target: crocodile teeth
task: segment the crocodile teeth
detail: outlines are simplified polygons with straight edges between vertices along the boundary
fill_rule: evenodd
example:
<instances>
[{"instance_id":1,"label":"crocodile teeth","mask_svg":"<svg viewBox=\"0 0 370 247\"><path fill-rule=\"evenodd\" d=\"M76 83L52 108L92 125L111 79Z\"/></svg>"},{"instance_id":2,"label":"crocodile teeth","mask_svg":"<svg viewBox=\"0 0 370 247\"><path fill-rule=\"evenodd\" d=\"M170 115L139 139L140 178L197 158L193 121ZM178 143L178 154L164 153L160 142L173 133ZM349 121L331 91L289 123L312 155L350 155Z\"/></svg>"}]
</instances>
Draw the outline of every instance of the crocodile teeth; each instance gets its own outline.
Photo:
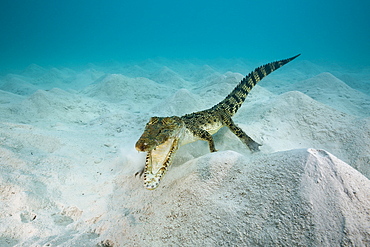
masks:
<instances>
[{"instance_id":1,"label":"crocodile teeth","mask_svg":"<svg viewBox=\"0 0 370 247\"><path fill-rule=\"evenodd\" d=\"M155 148L147 153L146 162L144 173L144 186L148 189L152 190L158 187L160 180L167 170L171 163L171 159L173 154L178 148L178 139L171 138Z\"/></svg>"}]
</instances>

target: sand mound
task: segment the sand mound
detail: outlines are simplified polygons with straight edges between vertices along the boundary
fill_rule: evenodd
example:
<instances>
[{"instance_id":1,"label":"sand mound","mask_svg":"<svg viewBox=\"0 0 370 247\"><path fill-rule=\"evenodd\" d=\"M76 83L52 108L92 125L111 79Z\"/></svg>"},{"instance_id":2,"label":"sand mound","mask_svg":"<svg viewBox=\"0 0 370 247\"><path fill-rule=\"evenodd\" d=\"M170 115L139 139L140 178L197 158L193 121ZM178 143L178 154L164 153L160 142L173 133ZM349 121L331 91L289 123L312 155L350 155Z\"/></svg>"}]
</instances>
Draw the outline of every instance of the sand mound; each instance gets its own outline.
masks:
<instances>
[{"instance_id":1,"label":"sand mound","mask_svg":"<svg viewBox=\"0 0 370 247\"><path fill-rule=\"evenodd\" d=\"M291 69L288 70L292 72L293 72L294 75L301 75L301 78L308 77L306 76L312 77L316 75L321 73L321 72L325 71L325 69L318 65L306 60L298 60L296 63L291 65Z\"/></svg>"},{"instance_id":2,"label":"sand mound","mask_svg":"<svg viewBox=\"0 0 370 247\"><path fill-rule=\"evenodd\" d=\"M141 67L137 65L133 65L129 66L126 66L122 68L122 74L123 74L129 77L148 77L150 73L149 72L145 70Z\"/></svg>"},{"instance_id":3,"label":"sand mound","mask_svg":"<svg viewBox=\"0 0 370 247\"><path fill-rule=\"evenodd\" d=\"M206 80L206 78L212 78L220 76L221 74L215 70L215 69L208 65L203 65L202 67L193 71L189 73L188 77L192 79L189 80L196 82L203 81L201 80Z\"/></svg>"},{"instance_id":4,"label":"sand mound","mask_svg":"<svg viewBox=\"0 0 370 247\"><path fill-rule=\"evenodd\" d=\"M27 77L39 77L47 73L47 69L44 68L36 64L30 64L27 68L22 71L22 75L26 76Z\"/></svg>"},{"instance_id":5,"label":"sand mound","mask_svg":"<svg viewBox=\"0 0 370 247\"><path fill-rule=\"evenodd\" d=\"M79 95L73 94L57 88L55 88L49 91L39 90L17 104L11 107L14 116L15 116L23 122L36 122L40 121L63 122L68 122L85 124L106 112L106 104L89 99Z\"/></svg>"},{"instance_id":6,"label":"sand mound","mask_svg":"<svg viewBox=\"0 0 370 247\"><path fill-rule=\"evenodd\" d=\"M93 97L111 102L121 102L125 101L131 104L136 105L148 103L152 104L153 100L157 99L161 99L161 95L163 97L164 92L167 92L169 89L153 81L146 78L130 78L120 74L109 74L99 79L92 85L81 91L89 96Z\"/></svg>"},{"instance_id":7,"label":"sand mound","mask_svg":"<svg viewBox=\"0 0 370 247\"><path fill-rule=\"evenodd\" d=\"M88 68L90 69L86 69L78 73L76 73L76 75L70 78L70 81L67 88L77 90L81 90L88 86L99 79L101 77L105 76L105 73L92 68Z\"/></svg>"},{"instance_id":8,"label":"sand mound","mask_svg":"<svg viewBox=\"0 0 370 247\"><path fill-rule=\"evenodd\" d=\"M316 101L304 94L296 91L292 91L283 94L261 103L247 104L240 109L240 113L235 118L235 122L239 124L245 131L262 144L261 150L268 152L273 152L292 149L299 147L304 148L312 146L324 149L329 151L359 170L370 179L370 168L369 164L370 158L368 150L370 150L370 118L364 118L360 119L350 115L344 114Z\"/></svg>"},{"instance_id":9,"label":"sand mound","mask_svg":"<svg viewBox=\"0 0 370 247\"><path fill-rule=\"evenodd\" d=\"M138 213L133 219L131 214L116 225L110 227L114 228L126 226L123 235L131 236L135 232L136 237L129 240L116 234L113 236L108 233L110 228L104 229L107 234L102 235L124 244L145 245L148 241L156 245L182 243L186 245L222 245L226 243L239 246L274 245L323 245L327 246L346 245L358 245L370 240L370 236L367 229L370 225L369 216L370 204L368 192L370 188L370 181L346 164L325 151L311 149L307 150L296 150L252 157L248 158L232 151L207 155L172 169L160 189L151 194L145 193L141 194L135 191L136 183L128 181L132 185L127 188L126 183L118 184L122 189L122 195L128 195L133 202L124 210ZM147 223L137 224L140 218ZM139 211L135 206L139 204L143 205Z\"/></svg>"},{"instance_id":10,"label":"sand mound","mask_svg":"<svg viewBox=\"0 0 370 247\"><path fill-rule=\"evenodd\" d=\"M174 94L168 98L164 99L162 102L155 106L152 110L153 114L160 116L171 116L175 115L179 116L196 111L201 108L201 104L199 103L200 99L197 95L192 94L191 92L186 89L180 89Z\"/></svg>"},{"instance_id":11,"label":"sand mound","mask_svg":"<svg viewBox=\"0 0 370 247\"><path fill-rule=\"evenodd\" d=\"M355 89L360 91L370 96L370 83L369 68L366 72L366 69L360 73L354 73L338 71L332 73L336 76L336 77L343 81L348 85Z\"/></svg>"},{"instance_id":12,"label":"sand mound","mask_svg":"<svg viewBox=\"0 0 370 247\"><path fill-rule=\"evenodd\" d=\"M348 86L348 85L331 74L327 72L325 72L311 78L294 84L285 89L301 91L312 98L320 102L330 106L340 111L345 113L363 117L367 117L370 116L370 96L367 95Z\"/></svg>"},{"instance_id":13,"label":"sand mound","mask_svg":"<svg viewBox=\"0 0 370 247\"><path fill-rule=\"evenodd\" d=\"M125 173L123 168L111 183L111 172L100 170L100 175L96 173L98 186L83 185L82 181L87 181L90 172L74 169L68 165L71 161L55 157L55 161L59 160L59 167L67 173L58 175L51 170L46 170L42 173L60 177L55 181L62 182L61 178L72 176L62 184L49 184L52 180L32 171L19 170L15 175L10 167L2 167L1 172L3 207L9 215L2 215L1 232L7 237L2 239L3 243L23 243L19 246L32 246L49 244L61 246L94 246L99 243L103 246L158 246L183 244L193 246L208 245L212 246L228 244L242 246L271 245L360 246L370 242L370 200L368 192L370 188L370 181L350 166L324 150L302 149L269 154L246 156L230 151L208 154L179 166L172 167L163 181L161 187L154 191L147 191L142 188L142 180L132 176L118 175ZM3 149L0 162L11 159L14 166L22 167L25 162ZM71 179L80 177L80 187L72 189ZM43 161L39 164L45 169L47 164ZM85 202L79 201L80 196L85 197ZM16 175L18 179L12 179Z\"/></svg>"},{"instance_id":14,"label":"sand mound","mask_svg":"<svg viewBox=\"0 0 370 247\"><path fill-rule=\"evenodd\" d=\"M224 74L216 73L215 73L209 76L203 80L196 84L196 86L194 90L196 92L204 97L210 97L208 98L216 97L220 97L220 99L222 99L226 97L233 89L236 85L238 83L242 80L243 76L241 74L228 72Z\"/></svg>"},{"instance_id":15,"label":"sand mound","mask_svg":"<svg viewBox=\"0 0 370 247\"><path fill-rule=\"evenodd\" d=\"M34 85L28 82L26 78L18 75L8 74L2 81L4 82L0 83L0 89L16 94L21 95L29 95L35 92L38 88Z\"/></svg>"},{"instance_id":16,"label":"sand mound","mask_svg":"<svg viewBox=\"0 0 370 247\"><path fill-rule=\"evenodd\" d=\"M178 74L166 66L163 66L159 71L155 71L155 72L151 74L150 78L157 83L166 84L170 86L177 86L184 87L189 84Z\"/></svg>"},{"instance_id":17,"label":"sand mound","mask_svg":"<svg viewBox=\"0 0 370 247\"><path fill-rule=\"evenodd\" d=\"M342 245L360 245L370 240L370 236L368 231L370 202L367 192L370 188L370 181L343 162L323 150L295 150L262 156L246 157L231 151L208 155L172 169L161 189L151 192L138 189L141 182L133 178L116 179L116 188L107 203L110 211L87 228L95 230L96 237L106 243L115 243L121 246L130 245L142 246L147 244L156 245L169 245L181 243L185 245L222 245L226 243L238 245L323 245L329 246ZM75 240L69 240L68 244L77 243L83 236L76 236ZM119 214L120 220L115 220Z\"/></svg>"},{"instance_id":18,"label":"sand mound","mask_svg":"<svg viewBox=\"0 0 370 247\"><path fill-rule=\"evenodd\" d=\"M66 84L70 83L70 82L73 78L75 76L75 72L69 69L63 69L61 70L56 68L52 68L40 76L34 77L32 78L31 83L35 85L37 85L45 89L49 89L53 87L57 87L64 88Z\"/></svg>"}]
</instances>

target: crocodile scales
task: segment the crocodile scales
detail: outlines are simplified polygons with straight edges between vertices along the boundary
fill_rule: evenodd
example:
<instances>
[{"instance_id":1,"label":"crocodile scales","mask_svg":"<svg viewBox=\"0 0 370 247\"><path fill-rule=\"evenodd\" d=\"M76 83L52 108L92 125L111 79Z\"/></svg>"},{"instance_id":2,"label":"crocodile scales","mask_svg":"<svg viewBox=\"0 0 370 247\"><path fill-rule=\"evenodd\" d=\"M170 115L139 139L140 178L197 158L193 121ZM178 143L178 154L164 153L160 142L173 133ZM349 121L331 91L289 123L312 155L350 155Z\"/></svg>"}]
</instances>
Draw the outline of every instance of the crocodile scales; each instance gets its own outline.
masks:
<instances>
[{"instance_id":1,"label":"crocodile scales","mask_svg":"<svg viewBox=\"0 0 370 247\"><path fill-rule=\"evenodd\" d=\"M266 76L294 59L300 55L300 54L293 57L269 63L259 67L245 77L224 100L209 109L181 116L161 117L152 117L147 124L143 133L136 144L137 151L147 152L145 166L143 170L137 173L144 176L144 186L151 190L157 188L161 179L170 165L175 152L181 146L199 140L207 141L211 152L217 152L212 135L217 132L220 128L226 126L253 152L259 151L259 144L251 138L239 127L234 123L231 117L238 111L248 94L255 85Z\"/></svg>"}]
</instances>

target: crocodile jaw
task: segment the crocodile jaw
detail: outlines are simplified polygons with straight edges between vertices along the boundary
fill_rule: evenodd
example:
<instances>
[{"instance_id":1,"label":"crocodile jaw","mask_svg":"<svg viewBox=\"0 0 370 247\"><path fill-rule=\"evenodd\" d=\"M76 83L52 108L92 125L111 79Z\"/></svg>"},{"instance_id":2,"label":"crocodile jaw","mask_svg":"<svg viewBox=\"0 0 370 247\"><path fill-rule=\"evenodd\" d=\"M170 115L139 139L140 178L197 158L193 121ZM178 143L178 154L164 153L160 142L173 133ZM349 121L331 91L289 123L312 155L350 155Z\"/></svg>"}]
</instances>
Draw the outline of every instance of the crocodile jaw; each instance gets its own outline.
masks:
<instances>
[{"instance_id":1,"label":"crocodile jaw","mask_svg":"<svg viewBox=\"0 0 370 247\"><path fill-rule=\"evenodd\" d=\"M167 141L152 150L147 152L146 161L144 172L144 185L147 189L152 190L158 187L161 179L171 164L171 160L179 145L179 138L169 138Z\"/></svg>"}]
</instances>

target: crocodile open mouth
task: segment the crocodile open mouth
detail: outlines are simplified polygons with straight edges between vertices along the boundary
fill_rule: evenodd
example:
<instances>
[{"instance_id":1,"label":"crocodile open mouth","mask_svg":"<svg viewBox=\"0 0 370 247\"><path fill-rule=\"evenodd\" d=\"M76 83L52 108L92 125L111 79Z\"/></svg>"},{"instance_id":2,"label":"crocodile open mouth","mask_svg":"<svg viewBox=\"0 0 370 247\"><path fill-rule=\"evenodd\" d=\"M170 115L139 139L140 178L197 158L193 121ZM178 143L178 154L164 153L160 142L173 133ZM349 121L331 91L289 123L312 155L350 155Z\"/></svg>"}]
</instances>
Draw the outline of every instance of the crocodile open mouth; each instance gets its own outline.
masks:
<instances>
[{"instance_id":1,"label":"crocodile open mouth","mask_svg":"<svg viewBox=\"0 0 370 247\"><path fill-rule=\"evenodd\" d=\"M178 139L174 138L170 138L165 142L152 150L147 152L145 169L144 170L144 185L147 189L151 190L157 188L161 179L171 164L171 160L173 155L178 147Z\"/></svg>"}]
</instances>

